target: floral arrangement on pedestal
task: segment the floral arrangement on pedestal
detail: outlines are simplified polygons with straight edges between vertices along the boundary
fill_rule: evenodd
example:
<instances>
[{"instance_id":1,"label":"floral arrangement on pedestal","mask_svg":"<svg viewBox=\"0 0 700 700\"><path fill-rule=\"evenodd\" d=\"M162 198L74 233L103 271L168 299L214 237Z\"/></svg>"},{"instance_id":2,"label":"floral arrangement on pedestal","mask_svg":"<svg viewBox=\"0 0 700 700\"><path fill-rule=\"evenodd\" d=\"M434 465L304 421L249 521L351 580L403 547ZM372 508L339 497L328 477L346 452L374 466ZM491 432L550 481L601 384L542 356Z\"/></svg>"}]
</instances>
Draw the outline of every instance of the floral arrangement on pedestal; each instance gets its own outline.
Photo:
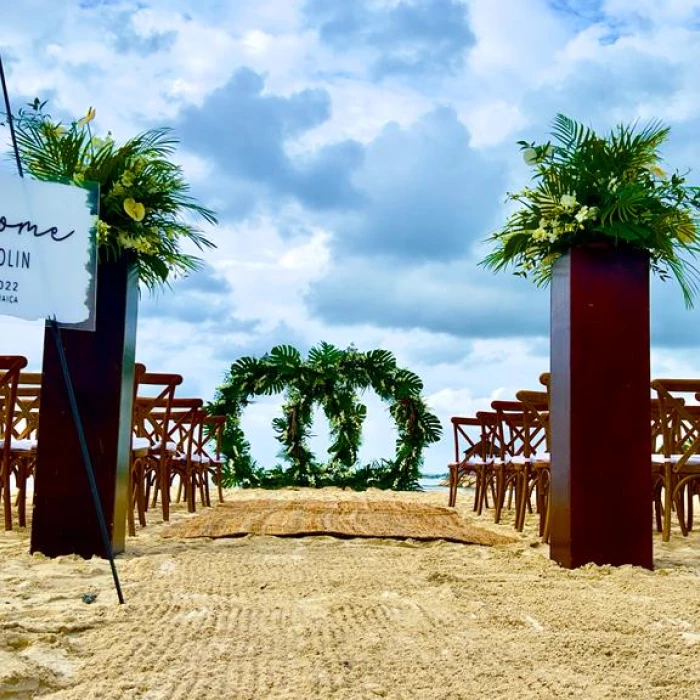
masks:
<instances>
[{"instance_id":1,"label":"floral arrangement on pedestal","mask_svg":"<svg viewBox=\"0 0 700 700\"><path fill-rule=\"evenodd\" d=\"M66 125L52 119L44 110L46 103L36 99L26 109L20 110L15 120L20 157L24 169L36 179L68 182L78 185L88 182L98 183L100 187L99 220L97 226L98 259L102 261L117 260L127 253L135 261L140 281L151 290L169 282L170 277L185 274L197 268L200 259L181 250L181 243L190 241L201 250L215 246L186 218L194 215L211 224L217 223L215 214L192 198L181 168L170 160L178 143L167 128L149 130L118 145L110 134L100 137L93 134L91 126L96 111L91 107L84 117Z\"/></svg>"},{"instance_id":2,"label":"floral arrangement on pedestal","mask_svg":"<svg viewBox=\"0 0 700 700\"><path fill-rule=\"evenodd\" d=\"M687 305L692 306L700 275L692 260L700 251L700 188L687 185L685 176L675 172L669 176L661 166L660 146L667 140L671 129L653 121L639 131L636 126L618 125L608 136L600 136L591 129L559 113L555 118L551 134L554 140L541 144L519 141L526 163L534 168L534 186L509 194L507 200L519 205L503 227L487 239L496 247L480 264L497 271L512 265L517 276L530 277L539 285L549 284L554 263L573 247L599 243L629 247L649 251L651 269L665 279L673 275L680 284Z\"/></svg>"}]
</instances>

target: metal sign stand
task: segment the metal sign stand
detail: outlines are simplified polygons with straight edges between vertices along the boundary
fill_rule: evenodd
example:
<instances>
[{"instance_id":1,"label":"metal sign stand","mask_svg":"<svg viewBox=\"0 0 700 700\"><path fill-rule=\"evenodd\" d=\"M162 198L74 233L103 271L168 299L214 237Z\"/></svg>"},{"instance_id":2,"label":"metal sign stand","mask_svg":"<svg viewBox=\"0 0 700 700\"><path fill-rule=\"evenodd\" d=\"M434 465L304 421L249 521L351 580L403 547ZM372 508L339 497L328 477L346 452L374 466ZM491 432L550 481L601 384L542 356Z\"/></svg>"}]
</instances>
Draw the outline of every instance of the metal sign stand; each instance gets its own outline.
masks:
<instances>
[{"instance_id":1,"label":"metal sign stand","mask_svg":"<svg viewBox=\"0 0 700 700\"><path fill-rule=\"evenodd\" d=\"M100 528L103 545L109 561L116 591L120 605L125 603L115 563L114 556L104 515L97 488L94 472L76 399L73 385L62 341L60 328L55 318L48 320L55 343L59 358L64 381L74 423L78 437L84 465L92 496ZM0 79L2 86L7 117L18 170L20 177L24 177L14 126L3 64L0 55Z\"/></svg>"}]
</instances>

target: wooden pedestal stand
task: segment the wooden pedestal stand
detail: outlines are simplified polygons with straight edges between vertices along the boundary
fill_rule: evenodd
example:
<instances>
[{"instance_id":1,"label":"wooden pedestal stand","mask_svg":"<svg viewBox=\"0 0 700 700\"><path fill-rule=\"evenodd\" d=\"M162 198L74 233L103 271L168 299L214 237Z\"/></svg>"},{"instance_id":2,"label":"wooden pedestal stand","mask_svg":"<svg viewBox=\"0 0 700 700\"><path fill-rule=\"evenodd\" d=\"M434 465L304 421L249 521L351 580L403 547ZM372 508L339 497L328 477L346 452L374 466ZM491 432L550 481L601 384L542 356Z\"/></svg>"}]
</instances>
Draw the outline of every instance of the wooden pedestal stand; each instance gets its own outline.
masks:
<instances>
[{"instance_id":1,"label":"wooden pedestal stand","mask_svg":"<svg viewBox=\"0 0 700 700\"><path fill-rule=\"evenodd\" d=\"M99 264L98 270L95 332L65 329L61 333L104 514L114 553L124 551L127 490L133 395L133 379L138 301L138 281L135 268L127 259ZM40 438L38 447L31 543L31 550L54 556L75 553L83 557L106 556L84 466L77 434L71 413L55 342L48 327L45 334L40 419Z\"/></svg>"},{"instance_id":2,"label":"wooden pedestal stand","mask_svg":"<svg viewBox=\"0 0 700 700\"><path fill-rule=\"evenodd\" d=\"M617 565L631 564L653 569L652 536L652 498L650 452L650 346L649 323L649 257L645 252L603 246L574 249L555 264L552 285L551 326L551 558L569 569L589 563Z\"/></svg>"}]
</instances>

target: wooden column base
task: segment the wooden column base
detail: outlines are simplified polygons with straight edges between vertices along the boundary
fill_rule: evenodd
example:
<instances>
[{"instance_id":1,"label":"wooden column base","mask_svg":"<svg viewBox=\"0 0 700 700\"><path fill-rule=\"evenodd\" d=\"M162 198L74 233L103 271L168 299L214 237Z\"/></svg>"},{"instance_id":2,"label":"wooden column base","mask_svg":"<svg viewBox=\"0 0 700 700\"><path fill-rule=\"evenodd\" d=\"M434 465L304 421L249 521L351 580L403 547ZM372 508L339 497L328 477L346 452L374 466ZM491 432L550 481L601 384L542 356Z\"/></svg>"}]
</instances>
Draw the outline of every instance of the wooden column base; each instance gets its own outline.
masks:
<instances>
[{"instance_id":1,"label":"wooden column base","mask_svg":"<svg viewBox=\"0 0 700 700\"><path fill-rule=\"evenodd\" d=\"M106 521L115 554L124 550L126 505L133 395L133 381L138 295L138 282L135 269L126 261L99 263L98 273L96 319L96 332L68 329L61 332ZM31 543L31 551L53 556L75 553L86 558L106 555L64 383L54 339L48 326L45 333L39 439L37 459Z\"/></svg>"},{"instance_id":2,"label":"wooden column base","mask_svg":"<svg viewBox=\"0 0 700 700\"><path fill-rule=\"evenodd\" d=\"M653 569L650 400L649 257L643 252L604 246L574 249L555 264L552 286L551 328L551 418L552 442L551 487L551 558L569 569L589 563L617 565L631 564Z\"/></svg>"}]
</instances>

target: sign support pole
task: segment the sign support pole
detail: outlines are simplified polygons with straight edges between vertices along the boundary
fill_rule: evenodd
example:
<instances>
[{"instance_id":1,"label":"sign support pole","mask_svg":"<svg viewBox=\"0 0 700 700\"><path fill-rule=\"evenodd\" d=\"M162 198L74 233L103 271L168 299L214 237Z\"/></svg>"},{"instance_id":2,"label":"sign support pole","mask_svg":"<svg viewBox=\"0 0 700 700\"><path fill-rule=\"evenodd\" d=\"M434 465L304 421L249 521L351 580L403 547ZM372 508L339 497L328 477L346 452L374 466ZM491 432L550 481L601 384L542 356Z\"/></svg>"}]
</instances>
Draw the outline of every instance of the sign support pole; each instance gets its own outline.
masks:
<instances>
[{"instance_id":1,"label":"sign support pole","mask_svg":"<svg viewBox=\"0 0 700 700\"><path fill-rule=\"evenodd\" d=\"M78 407L67 361L60 334L60 329L55 317L49 321L59 358L63 377L74 423L78 437L84 465L91 492L94 505L100 528L103 545L109 561L117 595L120 605L125 603L115 563L114 556L100 500L92 464ZM0 75L7 117L18 170L20 177L24 177L14 126L6 80L1 55L0 58Z\"/></svg>"}]
</instances>

